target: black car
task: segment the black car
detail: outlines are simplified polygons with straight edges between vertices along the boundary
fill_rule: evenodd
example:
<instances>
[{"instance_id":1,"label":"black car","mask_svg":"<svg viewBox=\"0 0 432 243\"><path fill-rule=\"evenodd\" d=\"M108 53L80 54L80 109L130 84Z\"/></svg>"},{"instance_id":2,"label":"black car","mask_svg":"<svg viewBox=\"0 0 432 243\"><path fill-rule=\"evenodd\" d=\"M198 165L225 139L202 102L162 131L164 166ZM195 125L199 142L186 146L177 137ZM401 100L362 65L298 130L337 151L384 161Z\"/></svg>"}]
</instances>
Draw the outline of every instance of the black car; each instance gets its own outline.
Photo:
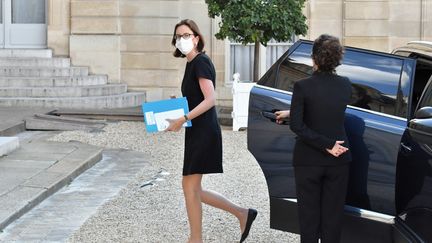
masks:
<instances>
[{"instance_id":1,"label":"black car","mask_svg":"<svg viewBox=\"0 0 432 243\"><path fill-rule=\"evenodd\" d=\"M343 62L336 70L339 75L349 77L352 83L352 100L346 111L345 124L353 160L350 166L350 177L347 194L342 235L342 242L432 242L432 43L422 42L413 42L404 47L397 49L391 54L356 48L346 47ZM292 154L296 136L289 128L289 119L281 125L275 122L274 112L278 110L286 110L290 108L294 82L312 75L311 41L301 40L293 45L268 71L251 91L249 103L248 130L248 148L259 164L267 181L270 199L270 228L297 233L299 232L294 176L292 164Z\"/></svg>"}]
</instances>

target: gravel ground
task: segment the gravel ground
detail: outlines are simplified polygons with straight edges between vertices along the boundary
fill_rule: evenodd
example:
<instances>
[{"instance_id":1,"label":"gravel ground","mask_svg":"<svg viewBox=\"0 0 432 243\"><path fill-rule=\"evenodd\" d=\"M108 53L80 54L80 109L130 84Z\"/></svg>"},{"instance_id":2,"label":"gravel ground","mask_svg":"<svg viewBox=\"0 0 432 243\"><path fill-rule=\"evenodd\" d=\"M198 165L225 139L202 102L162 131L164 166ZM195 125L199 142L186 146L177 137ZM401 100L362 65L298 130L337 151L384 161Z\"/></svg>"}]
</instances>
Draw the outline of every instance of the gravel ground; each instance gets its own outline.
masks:
<instances>
[{"instance_id":1,"label":"gravel ground","mask_svg":"<svg viewBox=\"0 0 432 243\"><path fill-rule=\"evenodd\" d=\"M104 128L104 132L92 133L79 131L63 132L50 140L67 142L73 140L108 148L121 148L144 152L153 169L138 171L136 175L122 191L112 200L100 207L95 215L91 216L82 227L71 236L69 242L186 242L189 230L181 185L184 131L176 133L165 133L149 134L145 132L145 125L141 122L121 122L110 124ZM203 187L221 193L233 201L245 207L252 207L257 209L259 214L251 230L248 242L299 242L299 237L293 234L269 229L269 208L268 193L265 179L256 161L247 149L246 140L246 132L233 132L227 129L223 129L224 167L224 173L204 176ZM238 222L235 217L223 211L204 205L203 210L203 228L204 242L237 242L240 238L240 231ZM150 182L154 185L140 186Z\"/></svg>"}]
</instances>

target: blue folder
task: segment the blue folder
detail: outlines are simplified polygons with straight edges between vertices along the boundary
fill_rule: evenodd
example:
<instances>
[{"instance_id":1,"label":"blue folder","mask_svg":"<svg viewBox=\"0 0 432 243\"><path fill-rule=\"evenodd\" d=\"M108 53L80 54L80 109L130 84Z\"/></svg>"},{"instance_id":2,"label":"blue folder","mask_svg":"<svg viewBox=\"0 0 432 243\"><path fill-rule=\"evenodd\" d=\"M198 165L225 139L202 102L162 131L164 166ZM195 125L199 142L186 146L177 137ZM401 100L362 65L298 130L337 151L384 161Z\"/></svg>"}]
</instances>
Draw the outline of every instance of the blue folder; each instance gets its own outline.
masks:
<instances>
[{"instance_id":1,"label":"blue folder","mask_svg":"<svg viewBox=\"0 0 432 243\"><path fill-rule=\"evenodd\" d=\"M176 119L181 117L189 112L188 104L185 97L180 97L180 98L161 100L159 101L143 103L142 108L147 132L154 132L163 131L167 128L169 124L165 119ZM191 121L187 121L182 127L188 127L192 126Z\"/></svg>"}]
</instances>

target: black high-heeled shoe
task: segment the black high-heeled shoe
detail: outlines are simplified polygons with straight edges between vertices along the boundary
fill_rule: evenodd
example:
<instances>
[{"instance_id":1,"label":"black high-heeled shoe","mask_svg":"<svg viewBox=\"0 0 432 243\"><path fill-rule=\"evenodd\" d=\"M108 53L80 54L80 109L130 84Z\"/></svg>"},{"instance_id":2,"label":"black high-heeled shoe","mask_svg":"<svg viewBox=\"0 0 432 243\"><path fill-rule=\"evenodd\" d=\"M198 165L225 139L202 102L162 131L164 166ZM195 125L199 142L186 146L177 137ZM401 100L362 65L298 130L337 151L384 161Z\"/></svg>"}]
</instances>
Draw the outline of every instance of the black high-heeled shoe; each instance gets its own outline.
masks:
<instances>
[{"instance_id":1,"label":"black high-heeled shoe","mask_svg":"<svg viewBox=\"0 0 432 243\"><path fill-rule=\"evenodd\" d=\"M250 208L248 211L248 215L246 224L244 232L242 233L240 243L244 242L246 238L247 238L251 227L253 222L256 218L258 213L257 210Z\"/></svg>"}]
</instances>

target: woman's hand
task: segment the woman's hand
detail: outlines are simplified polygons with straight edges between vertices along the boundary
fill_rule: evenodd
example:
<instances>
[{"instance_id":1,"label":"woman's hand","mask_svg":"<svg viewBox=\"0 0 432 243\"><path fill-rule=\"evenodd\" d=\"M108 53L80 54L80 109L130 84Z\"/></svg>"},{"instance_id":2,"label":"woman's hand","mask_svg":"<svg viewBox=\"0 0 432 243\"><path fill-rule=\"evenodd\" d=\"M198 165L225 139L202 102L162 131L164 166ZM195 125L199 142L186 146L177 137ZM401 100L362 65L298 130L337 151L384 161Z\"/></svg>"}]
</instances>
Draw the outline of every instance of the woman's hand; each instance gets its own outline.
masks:
<instances>
[{"instance_id":1,"label":"woman's hand","mask_svg":"<svg viewBox=\"0 0 432 243\"><path fill-rule=\"evenodd\" d=\"M169 126L164 130L167 131L172 131L177 132L181 129L183 124L184 124L185 120L185 118L183 117L181 117L177 119L167 119L165 120L169 122Z\"/></svg>"},{"instance_id":2,"label":"woman's hand","mask_svg":"<svg viewBox=\"0 0 432 243\"><path fill-rule=\"evenodd\" d=\"M344 141L336 141L336 142L332 149L327 149L326 148L327 152L336 157L338 157L347 151L348 151L348 148L341 145L342 143L343 145Z\"/></svg>"},{"instance_id":3,"label":"woman's hand","mask_svg":"<svg viewBox=\"0 0 432 243\"><path fill-rule=\"evenodd\" d=\"M277 111L274 113L276 116L276 123L281 124L285 121L283 121L284 118L288 118L290 114L290 110L285 110L281 111Z\"/></svg>"}]
</instances>

